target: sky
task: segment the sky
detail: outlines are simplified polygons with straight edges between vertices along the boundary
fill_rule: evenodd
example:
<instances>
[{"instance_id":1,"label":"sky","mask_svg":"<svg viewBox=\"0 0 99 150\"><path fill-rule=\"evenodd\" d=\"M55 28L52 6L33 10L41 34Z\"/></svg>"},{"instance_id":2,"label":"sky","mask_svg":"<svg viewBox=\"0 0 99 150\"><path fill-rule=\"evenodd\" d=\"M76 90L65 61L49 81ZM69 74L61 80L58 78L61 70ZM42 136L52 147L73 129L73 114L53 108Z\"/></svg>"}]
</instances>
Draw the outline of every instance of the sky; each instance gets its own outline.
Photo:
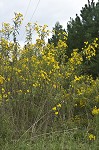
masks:
<instances>
[{"instance_id":1,"label":"sky","mask_svg":"<svg viewBox=\"0 0 99 150\"><path fill-rule=\"evenodd\" d=\"M20 31L20 36L19 38L20 42L23 42L24 38L25 27L28 22L32 22L33 24L36 22L38 22L39 25L42 25L47 24L50 30L52 30L52 27L54 27L56 22L59 21L62 26L66 29L67 23L70 19L70 17L73 18L75 18L76 14L80 15L80 11L85 4L88 3L88 0L0 0L0 29L3 22L6 22L11 23L14 16L14 12L19 12L23 14L24 18ZM99 0L93 0L96 2Z\"/></svg>"}]
</instances>

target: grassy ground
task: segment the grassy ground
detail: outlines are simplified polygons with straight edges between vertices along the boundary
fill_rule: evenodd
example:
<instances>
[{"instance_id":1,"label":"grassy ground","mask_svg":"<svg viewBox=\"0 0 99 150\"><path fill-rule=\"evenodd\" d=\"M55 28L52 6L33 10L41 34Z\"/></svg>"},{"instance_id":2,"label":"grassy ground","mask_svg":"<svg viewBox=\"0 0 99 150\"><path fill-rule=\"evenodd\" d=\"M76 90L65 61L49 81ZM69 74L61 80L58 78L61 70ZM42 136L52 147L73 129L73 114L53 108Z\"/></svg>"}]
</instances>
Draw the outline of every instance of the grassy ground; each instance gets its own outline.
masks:
<instances>
[{"instance_id":1,"label":"grassy ground","mask_svg":"<svg viewBox=\"0 0 99 150\"><path fill-rule=\"evenodd\" d=\"M4 142L6 143L2 146L1 150L99 150L99 144L97 140L89 140L87 135L85 131L83 131L76 129L72 129L74 130L68 130L61 132L62 131L48 133L37 135L34 136L29 139L22 137L22 139L16 141L10 142L12 143Z\"/></svg>"}]
</instances>

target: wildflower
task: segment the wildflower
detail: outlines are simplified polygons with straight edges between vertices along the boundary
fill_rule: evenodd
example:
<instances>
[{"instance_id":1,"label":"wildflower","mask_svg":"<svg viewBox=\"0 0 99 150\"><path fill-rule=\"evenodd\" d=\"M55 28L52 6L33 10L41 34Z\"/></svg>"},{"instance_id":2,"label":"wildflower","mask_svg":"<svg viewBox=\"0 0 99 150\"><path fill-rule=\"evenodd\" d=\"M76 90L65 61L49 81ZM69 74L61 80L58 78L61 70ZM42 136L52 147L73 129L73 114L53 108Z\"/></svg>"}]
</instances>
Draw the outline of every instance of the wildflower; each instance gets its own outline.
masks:
<instances>
[{"instance_id":1,"label":"wildflower","mask_svg":"<svg viewBox=\"0 0 99 150\"><path fill-rule=\"evenodd\" d=\"M2 87L2 93L6 92L5 91L4 87L3 89Z\"/></svg>"},{"instance_id":2,"label":"wildflower","mask_svg":"<svg viewBox=\"0 0 99 150\"><path fill-rule=\"evenodd\" d=\"M8 92L8 95L10 95L10 92Z\"/></svg>"},{"instance_id":3,"label":"wildflower","mask_svg":"<svg viewBox=\"0 0 99 150\"><path fill-rule=\"evenodd\" d=\"M55 116L56 115L60 114L57 112L59 111L55 112Z\"/></svg>"},{"instance_id":4,"label":"wildflower","mask_svg":"<svg viewBox=\"0 0 99 150\"><path fill-rule=\"evenodd\" d=\"M89 136L89 140L95 140L96 139L95 135L91 134L89 134L88 138Z\"/></svg>"},{"instance_id":5,"label":"wildflower","mask_svg":"<svg viewBox=\"0 0 99 150\"><path fill-rule=\"evenodd\" d=\"M83 43L87 45L88 45L88 41L86 42Z\"/></svg>"},{"instance_id":6,"label":"wildflower","mask_svg":"<svg viewBox=\"0 0 99 150\"><path fill-rule=\"evenodd\" d=\"M52 110L56 111L56 107L53 107Z\"/></svg>"},{"instance_id":7,"label":"wildflower","mask_svg":"<svg viewBox=\"0 0 99 150\"><path fill-rule=\"evenodd\" d=\"M77 107L78 106L77 103L73 106Z\"/></svg>"},{"instance_id":8,"label":"wildflower","mask_svg":"<svg viewBox=\"0 0 99 150\"><path fill-rule=\"evenodd\" d=\"M93 116L94 115L98 115L99 113L99 108L98 108L95 106L92 111Z\"/></svg>"},{"instance_id":9,"label":"wildflower","mask_svg":"<svg viewBox=\"0 0 99 150\"><path fill-rule=\"evenodd\" d=\"M16 71L19 73L22 71L19 69Z\"/></svg>"},{"instance_id":10,"label":"wildflower","mask_svg":"<svg viewBox=\"0 0 99 150\"><path fill-rule=\"evenodd\" d=\"M22 93L22 90L19 90L20 93Z\"/></svg>"},{"instance_id":11,"label":"wildflower","mask_svg":"<svg viewBox=\"0 0 99 150\"><path fill-rule=\"evenodd\" d=\"M29 90L27 90L27 93L29 93Z\"/></svg>"},{"instance_id":12,"label":"wildflower","mask_svg":"<svg viewBox=\"0 0 99 150\"><path fill-rule=\"evenodd\" d=\"M10 81L10 78L8 78L8 81Z\"/></svg>"},{"instance_id":13,"label":"wildflower","mask_svg":"<svg viewBox=\"0 0 99 150\"><path fill-rule=\"evenodd\" d=\"M3 84L4 80L4 79L0 74L0 84Z\"/></svg>"},{"instance_id":14,"label":"wildflower","mask_svg":"<svg viewBox=\"0 0 99 150\"><path fill-rule=\"evenodd\" d=\"M57 106L57 107L61 107L61 106L60 102Z\"/></svg>"},{"instance_id":15,"label":"wildflower","mask_svg":"<svg viewBox=\"0 0 99 150\"><path fill-rule=\"evenodd\" d=\"M56 88L56 86L57 85L53 84L53 87Z\"/></svg>"},{"instance_id":16,"label":"wildflower","mask_svg":"<svg viewBox=\"0 0 99 150\"><path fill-rule=\"evenodd\" d=\"M6 98L7 98L7 94L4 94L3 97Z\"/></svg>"},{"instance_id":17,"label":"wildflower","mask_svg":"<svg viewBox=\"0 0 99 150\"><path fill-rule=\"evenodd\" d=\"M79 79L76 75L75 77L75 81L79 81Z\"/></svg>"}]
</instances>

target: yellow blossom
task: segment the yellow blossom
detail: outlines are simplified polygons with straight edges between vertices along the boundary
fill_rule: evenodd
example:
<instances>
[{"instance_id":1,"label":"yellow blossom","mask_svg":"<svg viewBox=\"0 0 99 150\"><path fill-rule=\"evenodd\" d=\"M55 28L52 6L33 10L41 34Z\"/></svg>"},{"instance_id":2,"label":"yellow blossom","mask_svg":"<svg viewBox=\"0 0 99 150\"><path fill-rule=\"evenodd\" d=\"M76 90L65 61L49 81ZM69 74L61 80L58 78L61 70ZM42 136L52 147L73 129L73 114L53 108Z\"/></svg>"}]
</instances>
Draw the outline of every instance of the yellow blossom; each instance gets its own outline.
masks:
<instances>
[{"instance_id":1,"label":"yellow blossom","mask_svg":"<svg viewBox=\"0 0 99 150\"><path fill-rule=\"evenodd\" d=\"M79 77L75 76L75 81L79 81L80 80Z\"/></svg>"},{"instance_id":2,"label":"yellow blossom","mask_svg":"<svg viewBox=\"0 0 99 150\"><path fill-rule=\"evenodd\" d=\"M22 93L22 90L19 90L20 93Z\"/></svg>"},{"instance_id":3,"label":"yellow blossom","mask_svg":"<svg viewBox=\"0 0 99 150\"><path fill-rule=\"evenodd\" d=\"M57 107L61 107L61 106L60 102L57 106Z\"/></svg>"},{"instance_id":4,"label":"yellow blossom","mask_svg":"<svg viewBox=\"0 0 99 150\"><path fill-rule=\"evenodd\" d=\"M6 98L7 98L7 94L4 94L3 97Z\"/></svg>"},{"instance_id":5,"label":"yellow blossom","mask_svg":"<svg viewBox=\"0 0 99 150\"><path fill-rule=\"evenodd\" d=\"M10 81L10 78L8 78L8 81Z\"/></svg>"},{"instance_id":6,"label":"yellow blossom","mask_svg":"<svg viewBox=\"0 0 99 150\"><path fill-rule=\"evenodd\" d=\"M53 87L56 88L57 87L56 84L53 84Z\"/></svg>"},{"instance_id":7,"label":"yellow blossom","mask_svg":"<svg viewBox=\"0 0 99 150\"><path fill-rule=\"evenodd\" d=\"M27 90L27 93L29 93L29 90Z\"/></svg>"},{"instance_id":8,"label":"yellow blossom","mask_svg":"<svg viewBox=\"0 0 99 150\"><path fill-rule=\"evenodd\" d=\"M19 73L22 71L19 69L16 71Z\"/></svg>"},{"instance_id":9,"label":"yellow blossom","mask_svg":"<svg viewBox=\"0 0 99 150\"><path fill-rule=\"evenodd\" d=\"M54 107L51 109L55 111L56 109L56 107Z\"/></svg>"},{"instance_id":10,"label":"yellow blossom","mask_svg":"<svg viewBox=\"0 0 99 150\"><path fill-rule=\"evenodd\" d=\"M60 113L56 112L55 111L55 115L58 115Z\"/></svg>"},{"instance_id":11,"label":"yellow blossom","mask_svg":"<svg viewBox=\"0 0 99 150\"><path fill-rule=\"evenodd\" d=\"M58 115L58 111L57 112L56 110L55 115Z\"/></svg>"},{"instance_id":12,"label":"yellow blossom","mask_svg":"<svg viewBox=\"0 0 99 150\"><path fill-rule=\"evenodd\" d=\"M95 140L96 139L95 135L91 134L89 134L89 140Z\"/></svg>"},{"instance_id":13,"label":"yellow blossom","mask_svg":"<svg viewBox=\"0 0 99 150\"><path fill-rule=\"evenodd\" d=\"M4 87L3 89L2 87L2 93L6 92L5 91Z\"/></svg>"},{"instance_id":14,"label":"yellow blossom","mask_svg":"<svg viewBox=\"0 0 99 150\"><path fill-rule=\"evenodd\" d=\"M8 92L8 95L10 95L10 92Z\"/></svg>"},{"instance_id":15,"label":"yellow blossom","mask_svg":"<svg viewBox=\"0 0 99 150\"><path fill-rule=\"evenodd\" d=\"M77 103L73 106L77 107L78 106Z\"/></svg>"},{"instance_id":16,"label":"yellow blossom","mask_svg":"<svg viewBox=\"0 0 99 150\"><path fill-rule=\"evenodd\" d=\"M95 106L92 111L93 116L94 115L98 115L99 113L99 108L98 108Z\"/></svg>"}]
</instances>

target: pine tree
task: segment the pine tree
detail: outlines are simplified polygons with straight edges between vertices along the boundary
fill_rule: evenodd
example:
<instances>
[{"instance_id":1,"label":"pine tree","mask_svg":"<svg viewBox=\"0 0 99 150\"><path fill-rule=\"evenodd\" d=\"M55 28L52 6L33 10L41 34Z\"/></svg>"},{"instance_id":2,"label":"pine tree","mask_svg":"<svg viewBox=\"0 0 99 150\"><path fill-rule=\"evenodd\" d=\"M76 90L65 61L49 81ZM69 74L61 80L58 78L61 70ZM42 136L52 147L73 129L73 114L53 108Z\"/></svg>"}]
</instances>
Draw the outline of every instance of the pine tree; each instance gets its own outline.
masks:
<instances>
[{"instance_id":1,"label":"pine tree","mask_svg":"<svg viewBox=\"0 0 99 150\"><path fill-rule=\"evenodd\" d=\"M90 44L95 38L99 38L99 1L95 4L94 0L91 1L91 2L88 0L88 4L85 4L84 8L83 6L81 11L80 18L77 14L75 19L70 19L70 20L67 25L68 38L67 42L68 46L68 55L70 58L70 55L73 50L73 49L78 48L80 52L84 46L84 42L88 41ZM88 63L88 71L87 73L91 74L95 77L99 75L99 48L97 48L96 51L96 56L93 58L92 58L90 63ZM86 62L85 63L86 65Z\"/></svg>"},{"instance_id":2,"label":"pine tree","mask_svg":"<svg viewBox=\"0 0 99 150\"><path fill-rule=\"evenodd\" d=\"M48 43L51 43L49 44L53 43L55 47L56 46L57 46L59 40L66 41L66 39L64 39L64 34L62 33L66 33L66 30L62 28L64 27L58 22L56 22L55 27L53 29L52 38L48 39Z\"/></svg>"}]
</instances>

